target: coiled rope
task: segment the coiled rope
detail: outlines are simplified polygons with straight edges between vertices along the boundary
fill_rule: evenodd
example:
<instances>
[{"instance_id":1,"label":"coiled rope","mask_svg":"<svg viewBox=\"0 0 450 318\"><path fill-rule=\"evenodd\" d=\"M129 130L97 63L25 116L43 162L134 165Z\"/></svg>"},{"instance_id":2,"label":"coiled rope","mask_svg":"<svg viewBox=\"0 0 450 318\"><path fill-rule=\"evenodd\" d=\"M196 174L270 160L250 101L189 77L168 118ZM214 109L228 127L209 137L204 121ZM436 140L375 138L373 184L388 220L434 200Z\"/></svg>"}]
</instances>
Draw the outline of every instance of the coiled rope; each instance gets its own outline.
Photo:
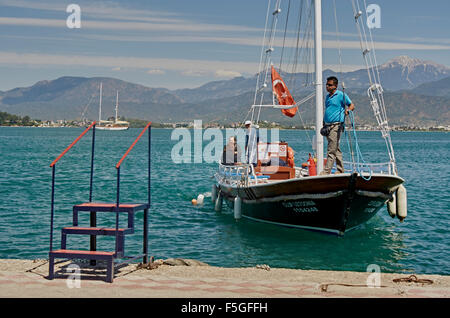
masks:
<instances>
[{"instance_id":1,"label":"coiled rope","mask_svg":"<svg viewBox=\"0 0 450 318\"><path fill-rule=\"evenodd\" d=\"M393 282L397 283L404 282L411 282L425 284L432 284L434 283L433 280L427 279L420 279L415 275L410 275L409 277L393 279Z\"/></svg>"}]
</instances>

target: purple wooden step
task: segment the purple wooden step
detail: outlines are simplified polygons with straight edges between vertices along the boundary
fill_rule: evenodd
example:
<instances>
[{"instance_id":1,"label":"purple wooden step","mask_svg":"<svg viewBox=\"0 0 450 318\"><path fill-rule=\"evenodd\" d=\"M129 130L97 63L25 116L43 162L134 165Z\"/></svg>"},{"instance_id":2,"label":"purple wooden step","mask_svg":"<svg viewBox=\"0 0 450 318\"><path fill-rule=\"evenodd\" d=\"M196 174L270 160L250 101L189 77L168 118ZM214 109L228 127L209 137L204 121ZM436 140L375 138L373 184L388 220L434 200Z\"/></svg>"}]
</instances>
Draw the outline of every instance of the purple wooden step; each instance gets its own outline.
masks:
<instances>
[{"instance_id":1,"label":"purple wooden step","mask_svg":"<svg viewBox=\"0 0 450 318\"><path fill-rule=\"evenodd\" d=\"M116 212L116 203L105 203L91 202L87 202L73 206L73 211L85 211L108 212ZM119 204L119 212L135 212L140 210L144 210L149 208L149 204L143 204L139 203L135 204L125 203L121 203L123 204Z\"/></svg>"},{"instance_id":2,"label":"purple wooden step","mask_svg":"<svg viewBox=\"0 0 450 318\"><path fill-rule=\"evenodd\" d=\"M101 235L114 236L116 233L116 229L114 228L89 227L83 227L74 226L70 227L66 227L62 228L62 233L65 234L75 234L96 235ZM133 228L120 228L118 229L119 235L123 235L135 233Z\"/></svg>"},{"instance_id":3,"label":"purple wooden step","mask_svg":"<svg viewBox=\"0 0 450 318\"><path fill-rule=\"evenodd\" d=\"M114 266L114 252L96 251L74 250L60 249L58 250L54 250L49 252L49 274L48 278L53 280L54 276L54 258L75 259L79 259L102 260L107 260L107 281L111 283L113 282Z\"/></svg>"},{"instance_id":4,"label":"purple wooden step","mask_svg":"<svg viewBox=\"0 0 450 318\"><path fill-rule=\"evenodd\" d=\"M68 227L62 228L61 235L61 249L65 250L67 246L67 235L72 234L98 236L96 235L115 236L116 234L116 228L85 227L81 227L75 226L73 227ZM125 235L134 232L134 229L130 228L118 228L118 253L114 257L121 257L124 255L125 243ZM97 249L94 246L93 250Z\"/></svg>"}]
</instances>

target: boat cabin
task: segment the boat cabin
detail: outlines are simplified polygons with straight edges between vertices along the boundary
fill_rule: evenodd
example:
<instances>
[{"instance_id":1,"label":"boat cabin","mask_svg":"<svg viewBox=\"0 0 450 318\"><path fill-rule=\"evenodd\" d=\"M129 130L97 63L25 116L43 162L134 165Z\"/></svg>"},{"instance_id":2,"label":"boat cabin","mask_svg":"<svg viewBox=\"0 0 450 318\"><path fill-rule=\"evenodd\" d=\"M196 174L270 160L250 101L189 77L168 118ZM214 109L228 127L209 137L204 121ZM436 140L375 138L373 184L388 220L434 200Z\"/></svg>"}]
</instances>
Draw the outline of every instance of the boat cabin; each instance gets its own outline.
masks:
<instances>
[{"instance_id":1,"label":"boat cabin","mask_svg":"<svg viewBox=\"0 0 450 318\"><path fill-rule=\"evenodd\" d=\"M266 143L259 142L257 146L257 165L255 168L255 173L261 175L265 175L269 177L269 179L276 180L290 179L295 177L294 159L293 152L286 142Z\"/></svg>"}]
</instances>

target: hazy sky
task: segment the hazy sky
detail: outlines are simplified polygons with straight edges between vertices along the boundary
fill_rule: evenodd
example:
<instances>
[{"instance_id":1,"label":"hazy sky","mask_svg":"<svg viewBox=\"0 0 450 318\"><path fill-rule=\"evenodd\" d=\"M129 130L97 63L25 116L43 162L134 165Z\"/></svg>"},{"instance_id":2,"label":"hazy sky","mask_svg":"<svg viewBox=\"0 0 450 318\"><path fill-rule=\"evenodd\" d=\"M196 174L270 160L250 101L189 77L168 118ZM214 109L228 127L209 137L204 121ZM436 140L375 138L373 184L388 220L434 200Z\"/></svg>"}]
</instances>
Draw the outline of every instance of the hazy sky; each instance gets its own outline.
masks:
<instances>
[{"instance_id":1,"label":"hazy sky","mask_svg":"<svg viewBox=\"0 0 450 318\"><path fill-rule=\"evenodd\" d=\"M50 80L63 76L104 76L113 77L152 87L181 88L196 87L213 80L229 79L238 76L251 76L257 72L268 0L120 0L112 1L44 0L40 1L22 0L0 0L0 91L22 86L29 86L40 80ZM373 30L378 62L382 63L399 55L406 55L450 66L450 39L449 24L450 1L446 0L373 0L366 0L366 5L377 4L381 9L381 28ZM357 69L363 65L353 13L351 0L336 0L344 70ZM338 57L333 0L323 0L324 66L337 69ZM66 25L67 16L66 7L72 3L78 4L81 9L81 28L70 29ZM287 12L288 0L283 0L282 5L282 14ZM300 0L291 0L292 11ZM364 7L364 0L358 1Z\"/></svg>"}]
</instances>

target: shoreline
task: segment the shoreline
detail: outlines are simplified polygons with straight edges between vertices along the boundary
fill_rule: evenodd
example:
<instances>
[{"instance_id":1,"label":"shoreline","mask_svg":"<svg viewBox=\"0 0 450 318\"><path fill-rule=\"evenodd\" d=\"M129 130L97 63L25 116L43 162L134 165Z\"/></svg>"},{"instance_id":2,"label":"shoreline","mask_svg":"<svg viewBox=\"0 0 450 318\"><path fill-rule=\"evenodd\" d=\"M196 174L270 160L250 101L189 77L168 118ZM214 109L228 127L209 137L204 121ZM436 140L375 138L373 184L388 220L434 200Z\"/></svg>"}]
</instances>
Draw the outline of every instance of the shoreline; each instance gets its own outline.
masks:
<instances>
[{"instance_id":1,"label":"shoreline","mask_svg":"<svg viewBox=\"0 0 450 318\"><path fill-rule=\"evenodd\" d=\"M192 266L170 265L165 261L160 260L155 262L151 269L139 268L138 264L120 265L116 268L114 282L110 284L105 282L105 267L101 263L94 267L85 262L58 261L55 265L56 278L48 281L48 261L43 259L33 260L9 259L0 259L0 297L15 298L165 298L325 298L333 297L358 298L374 297L381 298L450 298L450 275L416 275L418 282L411 278L411 274L402 274L382 273L378 274L361 272L270 268L266 265L247 268L230 268L218 267L187 260ZM82 277L77 286L73 279L66 279L74 272L67 266L78 265ZM393 282L397 279L404 280L399 282Z\"/></svg>"},{"instance_id":2,"label":"shoreline","mask_svg":"<svg viewBox=\"0 0 450 318\"><path fill-rule=\"evenodd\" d=\"M450 130L438 129L430 129L426 130L416 129L392 129L391 132L436 132L449 133ZM0 125L0 127L23 128L85 128L80 126L18 126ZM289 130L310 131L314 131L314 129L289 128L271 127L267 127L266 129L276 128L280 130ZM195 128L191 127L175 127L177 128L169 127L154 127L151 129L165 129L172 130L178 128L186 128L190 130ZM379 132L379 130L373 129L356 129L357 132ZM214 128L221 129L221 130L226 129L236 129L233 127L226 127L222 128L216 127L207 127L202 129ZM140 129L145 127L130 127L130 129Z\"/></svg>"}]
</instances>

